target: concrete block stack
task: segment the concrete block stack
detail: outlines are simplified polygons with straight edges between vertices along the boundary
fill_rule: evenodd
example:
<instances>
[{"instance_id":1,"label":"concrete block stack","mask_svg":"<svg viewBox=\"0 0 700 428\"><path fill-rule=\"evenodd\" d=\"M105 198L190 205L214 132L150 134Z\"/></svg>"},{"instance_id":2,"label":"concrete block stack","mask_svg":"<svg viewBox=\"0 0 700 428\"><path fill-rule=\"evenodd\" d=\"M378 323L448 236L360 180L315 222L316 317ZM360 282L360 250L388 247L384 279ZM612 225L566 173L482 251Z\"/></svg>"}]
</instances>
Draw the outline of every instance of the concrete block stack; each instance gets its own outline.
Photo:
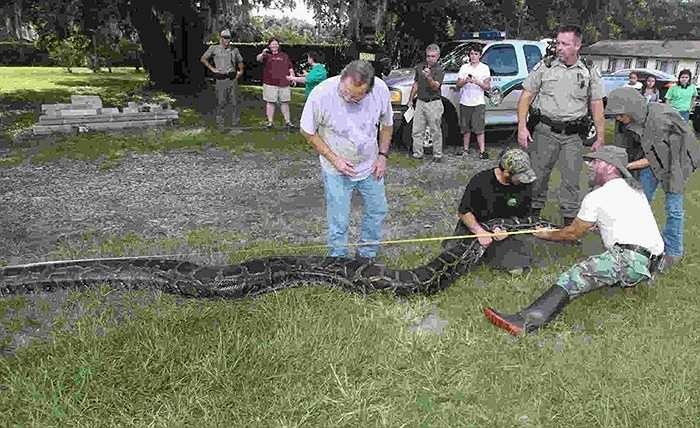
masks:
<instances>
[{"instance_id":1,"label":"concrete block stack","mask_svg":"<svg viewBox=\"0 0 700 428\"><path fill-rule=\"evenodd\" d=\"M98 96L72 95L70 104L45 104L41 106L42 113L37 124L32 128L34 135L46 135L56 133L71 133L91 131L116 130L167 125L178 119L178 111L155 104L143 104L130 102L121 111L117 108L106 108L102 106L102 99Z\"/></svg>"}]
</instances>

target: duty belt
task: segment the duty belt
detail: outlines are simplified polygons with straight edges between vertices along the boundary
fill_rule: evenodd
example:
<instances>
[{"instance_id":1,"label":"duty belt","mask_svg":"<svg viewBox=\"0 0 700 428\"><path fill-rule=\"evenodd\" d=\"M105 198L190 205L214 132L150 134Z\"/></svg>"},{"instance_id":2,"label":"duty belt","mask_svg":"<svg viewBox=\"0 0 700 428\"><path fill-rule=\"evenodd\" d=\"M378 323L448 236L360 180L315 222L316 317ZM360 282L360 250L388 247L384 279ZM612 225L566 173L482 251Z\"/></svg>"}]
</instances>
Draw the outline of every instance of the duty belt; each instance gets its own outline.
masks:
<instances>
[{"instance_id":1,"label":"duty belt","mask_svg":"<svg viewBox=\"0 0 700 428\"><path fill-rule=\"evenodd\" d=\"M430 102L440 100L439 96L438 98L425 99L417 98L420 100L424 102Z\"/></svg>"},{"instance_id":2,"label":"duty belt","mask_svg":"<svg viewBox=\"0 0 700 428\"><path fill-rule=\"evenodd\" d=\"M234 71L227 73L213 73L214 78L217 80L225 80L232 79L233 77Z\"/></svg>"},{"instance_id":3,"label":"duty belt","mask_svg":"<svg viewBox=\"0 0 700 428\"><path fill-rule=\"evenodd\" d=\"M550 127L553 132L568 135L576 134L580 132L580 120L576 119L571 121L558 121L550 119L546 116L542 115L540 119L541 122Z\"/></svg>"}]
</instances>

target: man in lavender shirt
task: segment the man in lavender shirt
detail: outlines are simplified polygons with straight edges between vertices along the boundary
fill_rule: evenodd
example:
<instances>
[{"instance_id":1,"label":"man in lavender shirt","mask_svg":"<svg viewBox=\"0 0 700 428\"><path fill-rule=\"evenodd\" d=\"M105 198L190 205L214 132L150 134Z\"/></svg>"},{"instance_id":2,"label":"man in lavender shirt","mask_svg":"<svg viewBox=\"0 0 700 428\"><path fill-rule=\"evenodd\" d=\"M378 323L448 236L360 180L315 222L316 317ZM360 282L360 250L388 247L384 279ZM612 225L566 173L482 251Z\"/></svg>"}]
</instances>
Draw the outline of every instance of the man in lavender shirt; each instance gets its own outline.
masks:
<instances>
[{"instance_id":1,"label":"man in lavender shirt","mask_svg":"<svg viewBox=\"0 0 700 428\"><path fill-rule=\"evenodd\" d=\"M331 77L317 86L306 101L301 119L301 132L319 154L324 182L328 229L327 240L331 257L348 257L348 231L352 192L357 189L363 200L363 214L360 238L360 246L357 251L358 258L374 259L380 246L376 242L381 240L382 224L388 210L384 185L384 177L392 133L393 119L388 86L380 79L375 77L371 64L365 61L357 60L347 65L339 76ZM379 147L377 143L377 131L379 127Z\"/></svg>"}]
</instances>

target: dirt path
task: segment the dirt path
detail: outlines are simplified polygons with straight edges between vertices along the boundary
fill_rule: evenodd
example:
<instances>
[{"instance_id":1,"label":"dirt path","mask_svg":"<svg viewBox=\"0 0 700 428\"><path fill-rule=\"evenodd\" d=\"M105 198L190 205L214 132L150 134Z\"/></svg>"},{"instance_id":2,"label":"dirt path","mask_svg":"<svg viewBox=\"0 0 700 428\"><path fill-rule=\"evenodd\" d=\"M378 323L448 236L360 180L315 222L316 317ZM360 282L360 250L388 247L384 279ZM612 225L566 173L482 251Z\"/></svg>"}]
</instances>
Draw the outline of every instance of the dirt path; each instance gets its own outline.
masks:
<instances>
[{"instance_id":1,"label":"dirt path","mask_svg":"<svg viewBox=\"0 0 700 428\"><path fill-rule=\"evenodd\" d=\"M127 156L119 166L107 171L100 170L98 162L61 160L42 165L25 164L16 167L0 169L0 258L11 264L32 262L51 259L51 253L60 242L78 241L87 232L96 231L105 236L122 236L131 232L149 239L181 236L191 229L204 228L235 233L249 240L280 240L303 243L324 241L325 211L318 159L309 154L289 155L251 153L235 158L220 150L210 149L201 153L184 151ZM417 168L399 168L390 164L386 181L390 212L386 222L386 237L393 239L426 234L426 228L433 233L444 233L452 229L458 200L469 176L477 170L491 166L494 162L449 155L441 165L426 161ZM360 211L353 209L353 234L356 232Z\"/></svg>"}]
</instances>

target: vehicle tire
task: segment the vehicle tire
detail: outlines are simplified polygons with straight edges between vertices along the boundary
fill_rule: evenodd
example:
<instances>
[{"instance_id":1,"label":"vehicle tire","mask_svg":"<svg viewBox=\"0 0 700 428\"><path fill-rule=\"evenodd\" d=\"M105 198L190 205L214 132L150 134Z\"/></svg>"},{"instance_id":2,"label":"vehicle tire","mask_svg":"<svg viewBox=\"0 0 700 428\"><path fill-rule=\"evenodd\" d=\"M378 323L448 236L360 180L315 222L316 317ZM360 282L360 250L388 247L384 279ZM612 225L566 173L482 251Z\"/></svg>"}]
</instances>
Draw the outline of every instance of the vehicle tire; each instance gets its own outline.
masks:
<instances>
[{"instance_id":1,"label":"vehicle tire","mask_svg":"<svg viewBox=\"0 0 700 428\"><path fill-rule=\"evenodd\" d=\"M458 120L457 112L455 108L449 100L443 97L443 113L441 121L441 126L443 141L443 148L450 146L461 145ZM409 153L412 153L413 141L412 133L413 121L407 122L403 118L399 134L400 138L401 146L406 149Z\"/></svg>"}]
</instances>

